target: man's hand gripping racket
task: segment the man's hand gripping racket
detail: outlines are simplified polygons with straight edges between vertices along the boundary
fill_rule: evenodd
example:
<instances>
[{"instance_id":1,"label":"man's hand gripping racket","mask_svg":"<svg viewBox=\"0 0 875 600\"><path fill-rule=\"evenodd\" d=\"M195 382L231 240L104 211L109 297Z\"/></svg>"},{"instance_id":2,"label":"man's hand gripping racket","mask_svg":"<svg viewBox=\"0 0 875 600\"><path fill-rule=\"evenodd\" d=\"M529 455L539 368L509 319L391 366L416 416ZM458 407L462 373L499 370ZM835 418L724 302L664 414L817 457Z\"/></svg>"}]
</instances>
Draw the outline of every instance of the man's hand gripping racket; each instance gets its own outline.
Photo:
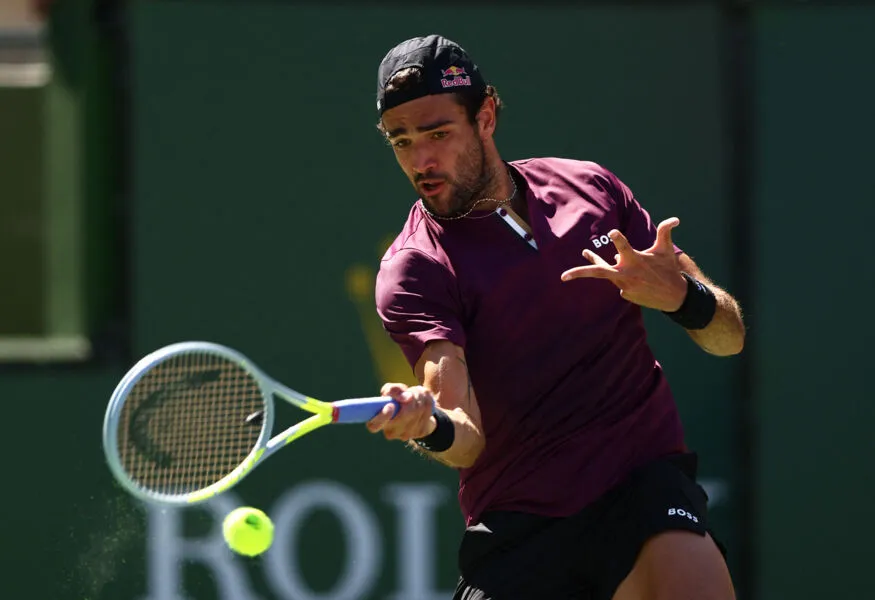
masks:
<instances>
[{"instance_id":1,"label":"man's hand gripping racket","mask_svg":"<svg viewBox=\"0 0 875 600\"><path fill-rule=\"evenodd\" d=\"M402 407L392 398L376 397L324 402L297 392L273 380L240 353L220 345L203 342L185 342L164 347L143 358L122 379L113 393L105 415L103 433L104 450L113 475L132 494L146 501L181 505L201 502L229 489L280 448L308 433L331 423L365 423L382 413L387 404L394 404L394 416ZM271 437L274 426L274 395L314 414L308 418Z\"/></svg>"}]
</instances>

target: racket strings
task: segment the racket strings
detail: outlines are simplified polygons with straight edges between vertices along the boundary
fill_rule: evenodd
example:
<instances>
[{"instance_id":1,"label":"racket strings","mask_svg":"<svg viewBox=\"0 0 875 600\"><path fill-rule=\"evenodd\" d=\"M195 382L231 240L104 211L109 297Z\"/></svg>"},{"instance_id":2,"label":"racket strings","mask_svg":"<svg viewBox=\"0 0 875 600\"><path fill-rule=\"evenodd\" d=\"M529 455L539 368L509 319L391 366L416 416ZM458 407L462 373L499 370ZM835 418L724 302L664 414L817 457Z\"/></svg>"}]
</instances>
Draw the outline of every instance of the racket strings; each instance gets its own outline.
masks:
<instances>
[{"instance_id":1,"label":"racket strings","mask_svg":"<svg viewBox=\"0 0 875 600\"><path fill-rule=\"evenodd\" d=\"M122 466L135 484L159 494L182 495L206 488L228 475L252 452L262 431L262 422L247 422L247 417L266 408L259 384L247 370L227 358L204 352L173 355L143 375L131 391L122 409L119 421L118 446Z\"/></svg>"}]
</instances>

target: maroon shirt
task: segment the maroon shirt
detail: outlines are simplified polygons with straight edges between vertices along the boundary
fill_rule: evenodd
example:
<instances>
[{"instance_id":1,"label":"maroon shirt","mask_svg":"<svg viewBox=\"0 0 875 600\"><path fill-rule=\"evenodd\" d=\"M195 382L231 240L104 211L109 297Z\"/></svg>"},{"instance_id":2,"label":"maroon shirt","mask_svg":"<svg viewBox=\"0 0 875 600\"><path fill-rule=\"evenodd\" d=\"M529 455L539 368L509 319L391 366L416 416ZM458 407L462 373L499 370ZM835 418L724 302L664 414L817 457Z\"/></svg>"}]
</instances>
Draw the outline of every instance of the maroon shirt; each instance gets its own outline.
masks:
<instances>
[{"instance_id":1,"label":"maroon shirt","mask_svg":"<svg viewBox=\"0 0 875 600\"><path fill-rule=\"evenodd\" d=\"M432 219L417 202L402 231L383 257L376 285L376 307L386 329L413 366L429 340L448 340L464 348L471 378L481 412L486 444L474 467L460 470L459 501L468 525L486 511L508 510L563 517L578 511L620 481L631 469L659 456L684 450L683 433L675 402L661 368L648 345L640 307L624 300L610 281L595 279L559 280L563 270L589 263L580 254L587 247L613 264L616 250L606 236L613 227L623 232L635 249L644 250L655 242L655 225L628 188L611 173L595 163L555 158L536 158L509 163L526 182L527 209L537 250L497 214L471 213L479 217L449 221Z\"/></svg>"}]
</instances>

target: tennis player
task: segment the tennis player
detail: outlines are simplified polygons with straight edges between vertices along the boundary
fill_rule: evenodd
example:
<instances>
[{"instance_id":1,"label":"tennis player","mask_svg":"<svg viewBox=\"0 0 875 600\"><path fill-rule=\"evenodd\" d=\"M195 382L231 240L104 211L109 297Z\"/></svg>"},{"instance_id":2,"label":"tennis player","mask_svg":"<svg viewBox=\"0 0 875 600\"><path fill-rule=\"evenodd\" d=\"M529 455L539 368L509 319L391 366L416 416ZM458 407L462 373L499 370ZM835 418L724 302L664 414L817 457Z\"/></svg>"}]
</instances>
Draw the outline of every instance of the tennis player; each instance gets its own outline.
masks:
<instances>
[{"instance_id":1,"label":"tennis player","mask_svg":"<svg viewBox=\"0 0 875 600\"><path fill-rule=\"evenodd\" d=\"M706 493L696 482L697 458L687 447L670 386L646 339L641 309L661 311L708 353L722 357L742 351L745 333L737 301L710 280L672 240L677 217L655 224L627 186L602 165L559 157L503 161L493 138L502 104L497 93L461 46L433 34L404 41L389 52L379 66L377 103L380 129L419 197L397 237L382 259L376 286L376 307L387 331L402 350L422 385L385 384L381 392L402 404L397 416L389 404L367 427L389 439L401 440L460 472L459 501L467 524L458 556L460 575L455 599L730 600L735 594L722 549L709 529Z\"/></svg>"}]
</instances>

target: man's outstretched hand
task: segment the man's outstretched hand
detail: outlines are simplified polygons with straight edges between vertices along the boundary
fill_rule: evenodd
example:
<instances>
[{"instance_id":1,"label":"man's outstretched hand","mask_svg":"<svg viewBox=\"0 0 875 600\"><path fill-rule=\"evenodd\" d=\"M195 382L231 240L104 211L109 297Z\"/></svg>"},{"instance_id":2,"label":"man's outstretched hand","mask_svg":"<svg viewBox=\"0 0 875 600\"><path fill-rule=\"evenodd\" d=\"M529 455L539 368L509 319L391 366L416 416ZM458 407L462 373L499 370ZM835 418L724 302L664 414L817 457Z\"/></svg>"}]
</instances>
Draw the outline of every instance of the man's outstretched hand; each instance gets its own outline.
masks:
<instances>
[{"instance_id":1,"label":"man's outstretched hand","mask_svg":"<svg viewBox=\"0 0 875 600\"><path fill-rule=\"evenodd\" d=\"M658 224L655 243L644 251L636 251L620 231L614 229L608 234L617 251L614 264L610 264L590 250L584 250L582 255L593 264L569 269L562 274L561 279L567 281L579 278L596 278L610 280L620 291L620 295L628 301L645 307L673 313L683 304L687 291L687 281L682 275L679 261L675 253L670 231L679 224L679 218L669 218Z\"/></svg>"}]
</instances>

